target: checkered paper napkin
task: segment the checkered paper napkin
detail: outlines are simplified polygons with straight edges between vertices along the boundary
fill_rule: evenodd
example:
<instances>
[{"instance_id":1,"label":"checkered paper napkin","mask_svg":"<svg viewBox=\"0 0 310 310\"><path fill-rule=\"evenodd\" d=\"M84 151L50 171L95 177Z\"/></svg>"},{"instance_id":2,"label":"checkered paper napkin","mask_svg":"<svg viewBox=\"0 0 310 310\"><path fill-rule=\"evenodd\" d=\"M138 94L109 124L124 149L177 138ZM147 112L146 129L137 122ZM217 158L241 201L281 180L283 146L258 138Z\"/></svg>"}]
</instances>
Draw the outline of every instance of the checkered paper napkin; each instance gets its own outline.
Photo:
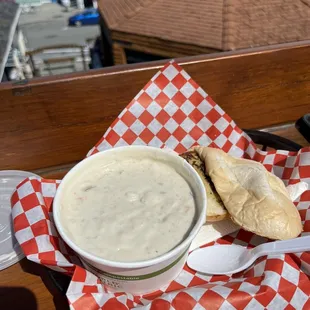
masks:
<instances>
[{"instance_id":1,"label":"checkered paper napkin","mask_svg":"<svg viewBox=\"0 0 310 310\"><path fill-rule=\"evenodd\" d=\"M70 274L72 278L67 294L71 309L127 309L131 308L148 309L226 309L310 309L310 252L296 254L269 256L258 259L253 266L238 274L221 276L208 276L197 273L186 266L177 278L165 287L159 288L156 292L142 296L135 296L125 293L109 293L95 276L81 267L77 258L60 238L54 226L51 211L52 203L59 181L30 178L23 181L12 196L12 212L16 236L28 259L63 273ZM135 144L170 148L180 153L187 150L195 144L220 148L232 155L256 160L262 162L268 170L280 177L286 185L304 181L310 185L310 148L305 148L296 153L284 151L272 151L266 152L259 150L247 135L238 128L234 122L194 81L176 62L170 62L153 77L121 113L94 148L89 152L88 156L112 147ZM204 246L235 243L250 247L258 245L266 240L242 229ZM310 233L310 189L294 202L300 213L304 226L304 234Z\"/></svg>"}]
</instances>

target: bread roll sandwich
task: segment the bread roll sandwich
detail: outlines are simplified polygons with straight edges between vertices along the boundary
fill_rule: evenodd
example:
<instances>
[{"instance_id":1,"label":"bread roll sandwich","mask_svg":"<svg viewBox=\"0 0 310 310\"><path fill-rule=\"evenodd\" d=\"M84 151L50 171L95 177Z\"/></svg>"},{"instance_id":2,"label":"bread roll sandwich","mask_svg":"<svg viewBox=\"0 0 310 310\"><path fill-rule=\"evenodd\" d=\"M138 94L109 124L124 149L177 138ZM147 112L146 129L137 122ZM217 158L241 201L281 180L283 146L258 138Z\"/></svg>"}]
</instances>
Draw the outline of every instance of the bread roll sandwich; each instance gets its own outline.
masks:
<instances>
[{"instance_id":1,"label":"bread roll sandwich","mask_svg":"<svg viewBox=\"0 0 310 310\"><path fill-rule=\"evenodd\" d=\"M302 225L300 216L297 209L291 200L284 184L278 177L267 171L262 164L251 160L235 158L218 149L206 147L195 147L194 150L205 164L205 172L211 179L217 193L221 199L229 214L232 220L246 230L250 231L258 235L273 239L283 240L297 237L302 231Z\"/></svg>"}]
</instances>

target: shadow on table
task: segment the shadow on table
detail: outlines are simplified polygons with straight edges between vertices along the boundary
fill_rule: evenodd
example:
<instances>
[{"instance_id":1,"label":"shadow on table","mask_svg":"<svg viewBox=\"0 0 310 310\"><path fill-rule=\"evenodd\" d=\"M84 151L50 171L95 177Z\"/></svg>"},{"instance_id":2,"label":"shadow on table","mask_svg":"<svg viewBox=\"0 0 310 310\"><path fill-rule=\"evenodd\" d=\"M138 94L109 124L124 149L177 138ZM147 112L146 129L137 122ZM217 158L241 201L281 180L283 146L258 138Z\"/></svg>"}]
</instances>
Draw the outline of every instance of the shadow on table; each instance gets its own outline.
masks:
<instances>
[{"instance_id":1,"label":"shadow on table","mask_svg":"<svg viewBox=\"0 0 310 310\"><path fill-rule=\"evenodd\" d=\"M69 307L67 299L65 295L66 294L59 291L59 290L51 280L47 272L47 268L43 266L28 260L25 258L19 262L24 272L30 273L34 275L40 276L44 284L49 291L53 297L53 301L55 306L55 309L60 310L65 310L69 309ZM28 308L28 307L24 308L28 310ZM16 308L11 308L11 309L15 309ZM29 308L31 310L33 308ZM2 310L1 306L0 309ZM0 303L1 305L1 300Z\"/></svg>"},{"instance_id":2,"label":"shadow on table","mask_svg":"<svg viewBox=\"0 0 310 310\"><path fill-rule=\"evenodd\" d=\"M37 302L34 294L29 290L23 287L0 287L0 299L1 309L25 309L34 310L38 309L37 304Z\"/></svg>"},{"instance_id":3,"label":"shadow on table","mask_svg":"<svg viewBox=\"0 0 310 310\"><path fill-rule=\"evenodd\" d=\"M26 258L23 258L19 263L24 272L39 276L41 276L41 270L43 267L38 264L31 261Z\"/></svg>"},{"instance_id":4,"label":"shadow on table","mask_svg":"<svg viewBox=\"0 0 310 310\"><path fill-rule=\"evenodd\" d=\"M67 298L65 294L66 293L66 289L61 289L62 286L59 286L60 284L50 277L49 270L49 269L45 267L43 268L42 269L41 278L43 282L49 291L53 296L53 300L56 308L58 310L65 310L69 309ZM59 274L60 276L65 277L68 284L64 286L67 288L70 281L70 278L64 275L60 274ZM54 273L57 275L59 273Z\"/></svg>"}]
</instances>

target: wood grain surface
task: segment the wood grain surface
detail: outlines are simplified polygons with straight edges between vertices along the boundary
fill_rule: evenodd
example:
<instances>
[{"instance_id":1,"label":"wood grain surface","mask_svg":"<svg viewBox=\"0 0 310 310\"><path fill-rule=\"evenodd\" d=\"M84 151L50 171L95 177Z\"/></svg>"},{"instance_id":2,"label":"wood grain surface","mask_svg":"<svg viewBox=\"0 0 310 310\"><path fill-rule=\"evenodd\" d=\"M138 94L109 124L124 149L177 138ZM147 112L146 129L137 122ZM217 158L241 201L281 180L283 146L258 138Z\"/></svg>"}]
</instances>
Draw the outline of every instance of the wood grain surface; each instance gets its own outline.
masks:
<instances>
[{"instance_id":1,"label":"wood grain surface","mask_svg":"<svg viewBox=\"0 0 310 310\"><path fill-rule=\"evenodd\" d=\"M300 145L304 147L309 146L309 142L299 133L294 124L287 124L285 125L272 127L260 129L260 130L268 132L278 136L286 138L295 142ZM310 112L310 108L309 106L309 110Z\"/></svg>"},{"instance_id":2,"label":"wood grain surface","mask_svg":"<svg viewBox=\"0 0 310 310\"><path fill-rule=\"evenodd\" d=\"M84 157L86 152L94 145L115 118L152 76L166 62L155 62L143 64L119 66L77 74L47 78L34 79L24 85L0 84L0 138L2 142L0 146L1 157L0 164L3 169L10 168L32 170L40 168L72 163ZM182 59L178 60L189 73L236 122L240 127L248 129L259 128L294 122L301 116L309 112L310 92L310 45L282 46L265 50L255 50L241 54L233 53L214 54Z\"/></svg>"},{"instance_id":3,"label":"wood grain surface","mask_svg":"<svg viewBox=\"0 0 310 310\"><path fill-rule=\"evenodd\" d=\"M91 147L96 143L114 119L151 77L166 62L155 62L135 65L121 66L62 76L34 79L23 85L4 83L0 84L0 161L1 169L20 169L33 171L44 177L61 179L75 163L83 158ZM304 146L309 145L294 127L294 122L303 115L310 112L310 43L290 44L248 51L205 55L177 60L184 68L242 128L249 129L259 128L290 139ZM44 275L44 268L24 259L19 263L1 272L0 281L0 299L1 309L67 309L66 298L59 296Z\"/></svg>"},{"instance_id":4,"label":"wood grain surface","mask_svg":"<svg viewBox=\"0 0 310 310\"><path fill-rule=\"evenodd\" d=\"M11 309L16 310L22 309L29 310L49 310L53 309L62 310L68 309L68 303L65 297L60 295L47 277L44 267L30 261L25 258L18 263L0 272L0 309L7 310Z\"/></svg>"}]
</instances>

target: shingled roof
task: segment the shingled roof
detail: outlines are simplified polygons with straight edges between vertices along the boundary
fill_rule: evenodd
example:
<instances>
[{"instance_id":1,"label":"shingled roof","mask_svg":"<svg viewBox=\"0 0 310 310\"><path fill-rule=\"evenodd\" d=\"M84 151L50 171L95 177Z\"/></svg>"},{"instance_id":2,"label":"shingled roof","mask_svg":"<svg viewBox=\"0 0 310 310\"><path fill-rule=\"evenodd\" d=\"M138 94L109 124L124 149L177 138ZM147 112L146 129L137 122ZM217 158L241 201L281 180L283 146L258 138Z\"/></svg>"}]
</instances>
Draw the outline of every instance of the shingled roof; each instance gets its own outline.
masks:
<instances>
[{"instance_id":1,"label":"shingled roof","mask_svg":"<svg viewBox=\"0 0 310 310\"><path fill-rule=\"evenodd\" d=\"M310 9L309 0L272 0L180 0L99 0L99 9L109 28L113 30L136 34L200 46L224 50L228 50L310 39Z\"/></svg>"}]
</instances>

